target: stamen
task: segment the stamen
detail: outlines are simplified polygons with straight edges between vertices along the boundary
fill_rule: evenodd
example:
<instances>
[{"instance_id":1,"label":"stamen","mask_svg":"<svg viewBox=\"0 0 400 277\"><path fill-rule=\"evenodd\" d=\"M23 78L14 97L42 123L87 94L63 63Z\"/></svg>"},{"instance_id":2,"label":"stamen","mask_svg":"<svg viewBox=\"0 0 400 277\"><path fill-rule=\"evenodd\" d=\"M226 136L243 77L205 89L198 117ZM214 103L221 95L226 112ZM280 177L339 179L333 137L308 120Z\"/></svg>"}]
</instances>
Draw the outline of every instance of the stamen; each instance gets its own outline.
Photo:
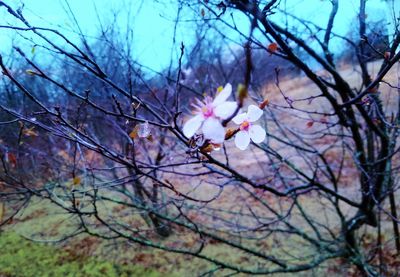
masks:
<instances>
[{"instance_id":1,"label":"stamen","mask_svg":"<svg viewBox=\"0 0 400 277\"><path fill-rule=\"evenodd\" d=\"M242 122L240 126L240 130L244 131L248 131L250 126L250 122L249 122L246 120Z\"/></svg>"},{"instance_id":2,"label":"stamen","mask_svg":"<svg viewBox=\"0 0 400 277\"><path fill-rule=\"evenodd\" d=\"M208 104L204 105L201 109L202 112L204 117L207 118L212 117L214 114L213 108L211 104Z\"/></svg>"}]
</instances>

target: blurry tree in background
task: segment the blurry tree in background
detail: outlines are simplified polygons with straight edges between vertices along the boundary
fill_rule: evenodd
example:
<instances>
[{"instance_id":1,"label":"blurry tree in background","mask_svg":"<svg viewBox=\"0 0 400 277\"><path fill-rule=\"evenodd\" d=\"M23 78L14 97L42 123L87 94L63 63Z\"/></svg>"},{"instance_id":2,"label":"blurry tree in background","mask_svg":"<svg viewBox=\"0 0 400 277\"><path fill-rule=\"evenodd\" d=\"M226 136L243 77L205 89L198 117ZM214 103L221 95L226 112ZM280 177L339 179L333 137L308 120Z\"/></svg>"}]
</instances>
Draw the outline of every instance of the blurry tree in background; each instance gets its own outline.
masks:
<instances>
[{"instance_id":1,"label":"blurry tree in background","mask_svg":"<svg viewBox=\"0 0 400 277\"><path fill-rule=\"evenodd\" d=\"M377 21L373 21L368 23L364 37L360 38L360 33L359 35L358 29L350 29L346 37L348 40L340 58L345 63L349 63L351 60L351 64L357 65L357 47L354 47L353 43L361 39L366 46L364 51L364 55L366 62L369 62L382 59L382 53L385 53L390 47L388 28L388 23L384 20ZM356 16L352 25L359 26L359 20Z\"/></svg>"},{"instance_id":2,"label":"blurry tree in background","mask_svg":"<svg viewBox=\"0 0 400 277\"><path fill-rule=\"evenodd\" d=\"M176 24L189 20L197 24L195 45L176 45L180 52L177 62L162 72L156 72L137 62L132 53L132 36L119 30L116 24L102 27L95 41L78 32L79 39L67 37L62 31L33 25L24 16L24 9L15 9L6 1L0 1L0 8L6 11L13 25L1 25L0 30L12 30L20 36L23 47L16 41L10 54L1 52L0 130L1 134L0 149L0 226L6 225L35 199L48 199L68 216L64 222L70 231L57 238L61 241L84 233L107 240L123 240L204 260L209 263L209 271L203 275L244 273L251 274L290 273L308 271L374 276L394 274L399 271L400 244L396 198L399 194L399 150L400 102L396 67L400 58L400 34L395 27L386 35L369 22L366 13L367 0L360 0L357 22L346 37L333 33L339 5L346 5L346 1L330 0L331 9L320 26L285 10L285 1L228 0L222 1L180 0L182 13L177 13ZM224 143L216 143L199 132L192 137L185 137L182 128L188 120L192 105L205 94L213 97L228 82L239 89L233 97L239 107L222 122L226 131ZM264 112L260 121L267 134L263 143L252 143L244 152L235 147L234 139L246 126L237 127L231 120L249 105L258 105ZM347 63L334 55L331 44L339 42L349 47ZM247 18L249 29L244 34L234 21L239 17ZM229 32L237 34L238 40L234 42L225 34ZM40 239L51 238L44 229Z\"/></svg>"}]
</instances>

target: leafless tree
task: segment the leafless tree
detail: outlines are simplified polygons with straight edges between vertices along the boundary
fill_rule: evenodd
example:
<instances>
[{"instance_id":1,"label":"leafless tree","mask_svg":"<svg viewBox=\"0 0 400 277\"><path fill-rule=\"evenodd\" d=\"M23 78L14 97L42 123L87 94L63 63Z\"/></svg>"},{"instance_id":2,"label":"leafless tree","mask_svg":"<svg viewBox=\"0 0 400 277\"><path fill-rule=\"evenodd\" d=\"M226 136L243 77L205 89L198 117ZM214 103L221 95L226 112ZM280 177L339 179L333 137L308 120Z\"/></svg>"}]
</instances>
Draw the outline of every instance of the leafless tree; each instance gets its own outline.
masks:
<instances>
[{"instance_id":1,"label":"leafless tree","mask_svg":"<svg viewBox=\"0 0 400 277\"><path fill-rule=\"evenodd\" d=\"M147 69L132 58L129 36L119 35L116 29L102 29L96 43L89 42L83 34L79 34L80 42L75 42L60 31L31 25L21 10L14 9L3 0L0 4L17 23L13 25L0 25L1 30L13 30L48 58L39 61L16 44L11 55L1 54L0 64L3 74L0 97L1 141L0 199L6 204L7 213L0 224L5 224L34 197L47 199L70 215L71 232L62 236L61 241L83 233L110 240L119 239L209 261L210 269L203 275L247 273L256 275L307 271L362 274L366 276L393 275L398 272L400 247L396 202L399 176L398 141L400 118L400 102L397 77L393 73L400 58L400 33L394 28L385 50L368 40L367 0L359 0L358 23L353 27L358 36L350 38L333 32L339 5L346 5L344 1L330 0L331 8L323 26L286 11L286 1L275 0L263 1L250 0L210 1L181 0L176 25L191 19L198 24L196 44L189 46L177 43L178 59L166 72L154 72L150 78ZM227 82L240 86L236 98L239 107L223 124L228 128L223 145L217 145L199 135L187 139L181 131L195 98L201 98L205 91L211 94ZM262 144L253 144L245 151L236 150L231 138L240 130L230 120L249 103L259 103L264 110L262 121L268 135ZM333 40L339 40L354 51L357 63L353 71L343 70L332 48ZM247 17L248 28L245 32L236 23L237 17ZM379 58L379 66L369 63L371 50ZM220 253L235 253L234 257ZM227 33L236 34L233 40ZM212 29L213 37L207 36Z\"/></svg>"}]
</instances>

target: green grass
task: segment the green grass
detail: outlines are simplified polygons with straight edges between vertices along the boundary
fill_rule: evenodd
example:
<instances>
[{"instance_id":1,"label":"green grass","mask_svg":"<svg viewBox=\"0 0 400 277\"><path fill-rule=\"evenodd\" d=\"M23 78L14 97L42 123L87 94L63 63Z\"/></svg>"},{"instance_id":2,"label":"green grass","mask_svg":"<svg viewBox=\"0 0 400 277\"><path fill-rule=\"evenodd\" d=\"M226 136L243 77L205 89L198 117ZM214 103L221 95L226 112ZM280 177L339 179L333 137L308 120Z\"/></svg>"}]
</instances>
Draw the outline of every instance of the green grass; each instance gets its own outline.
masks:
<instances>
[{"instance_id":1,"label":"green grass","mask_svg":"<svg viewBox=\"0 0 400 277\"><path fill-rule=\"evenodd\" d=\"M73 233L79 224L73 216L46 200L32 198L31 202L15 216L13 222L4 226L4 231L0 231L0 277L11 276L152 276L196 276L216 267L210 263L193 257L189 255L181 255L135 244L128 243L124 240L103 240L83 233L59 244L31 242L23 237L40 240L44 239L57 241L67 234ZM278 234L255 242L248 241L245 246L282 259L287 259L289 252L305 263L314 257L310 254L316 254L315 249L309 247L308 243L304 244L304 239L298 236L284 236ZM201 253L216 258L228 263L254 269L266 261L238 251L226 245L210 241ZM345 263L338 266L337 261L330 261L312 270L299 273L277 274L273 276L323 276L331 268L339 268L344 277L351 266ZM153 238L154 242L167 245L179 243L185 247L190 248L191 243L197 242L197 237L176 230L168 239ZM320 219L320 212L324 201L311 201L308 197L304 196L298 199L307 211L316 219ZM303 222L295 220L298 212L295 208L292 213L292 223L302 227L305 233L313 231ZM113 206L106 203L104 207L99 205L99 212L104 215L109 211L119 213ZM127 218L119 217L120 221L132 225L137 223L132 214L128 214ZM221 269L214 276L223 276L233 272L227 269ZM331 214L327 214L333 229L338 223Z\"/></svg>"},{"instance_id":2,"label":"green grass","mask_svg":"<svg viewBox=\"0 0 400 277\"><path fill-rule=\"evenodd\" d=\"M18 235L14 232L0 232L0 276L56 276L94 276L141 276L156 277L162 275L156 271L136 265L122 265L114 264L108 261L103 261L90 257L79 255L71 255L71 252L49 245L32 242Z\"/></svg>"},{"instance_id":3,"label":"green grass","mask_svg":"<svg viewBox=\"0 0 400 277\"><path fill-rule=\"evenodd\" d=\"M6 226L6 231L0 234L0 250L4 249L0 254L0 277L7 276L152 276L196 276L215 267L211 264L187 255L180 255L138 245L132 245L122 241L115 241L115 244L83 234L72 238L66 242L54 245L27 241L17 234L35 239L59 240L63 235L72 233L79 222L73 217L47 200L33 198L27 207L19 212L12 224ZM264 263L255 257L251 257L226 245L209 243L203 253L222 260L229 263L253 268L259 263ZM298 239L293 246L293 239L286 241L282 240L280 248L272 247L275 243L270 239L264 241L260 246L246 245L249 247L262 248L271 255L279 255L281 249L300 250L299 255L304 255L307 250L302 247L295 247L302 241ZM179 242L192 241L184 234L175 231L169 239L170 242ZM220 276L233 272L228 270L221 270L215 275ZM107 210L112 210L112 206L106 205ZM308 276L308 272L304 275L299 274L295 276ZM289 276L284 274L276 276ZM132 215L128 215L131 220Z\"/></svg>"}]
</instances>

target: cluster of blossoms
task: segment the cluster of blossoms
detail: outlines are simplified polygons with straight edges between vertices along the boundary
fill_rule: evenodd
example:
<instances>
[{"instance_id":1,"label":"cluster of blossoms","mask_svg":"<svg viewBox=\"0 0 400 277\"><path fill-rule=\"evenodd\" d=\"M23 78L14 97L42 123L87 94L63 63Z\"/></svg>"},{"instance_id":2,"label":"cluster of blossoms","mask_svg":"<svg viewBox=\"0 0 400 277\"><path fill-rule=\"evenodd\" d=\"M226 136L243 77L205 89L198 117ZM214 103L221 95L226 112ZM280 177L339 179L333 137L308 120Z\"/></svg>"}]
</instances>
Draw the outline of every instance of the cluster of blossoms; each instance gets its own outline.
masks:
<instances>
[{"instance_id":1,"label":"cluster of blossoms","mask_svg":"<svg viewBox=\"0 0 400 277\"><path fill-rule=\"evenodd\" d=\"M236 101L227 101L232 92L232 87L229 83L216 95L215 100L208 96L202 101L196 99L197 103L193 106L195 107L194 116L185 123L183 127L183 132L185 136L190 138L200 129L205 139L209 139L211 142L216 144L223 143L225 139L225 129L221 122L231 117L238 107ZM263 112L260 108L254 105L249 105L247 113L240 113L232 119L235 124L239 125L239 129L235 136L235 144L239 149L244 150L247 148L251 140L255 143L260 143L265 139L266 133L264 129L260 126L253 123L261 117Z\"/></svg>"}]
</instances>

